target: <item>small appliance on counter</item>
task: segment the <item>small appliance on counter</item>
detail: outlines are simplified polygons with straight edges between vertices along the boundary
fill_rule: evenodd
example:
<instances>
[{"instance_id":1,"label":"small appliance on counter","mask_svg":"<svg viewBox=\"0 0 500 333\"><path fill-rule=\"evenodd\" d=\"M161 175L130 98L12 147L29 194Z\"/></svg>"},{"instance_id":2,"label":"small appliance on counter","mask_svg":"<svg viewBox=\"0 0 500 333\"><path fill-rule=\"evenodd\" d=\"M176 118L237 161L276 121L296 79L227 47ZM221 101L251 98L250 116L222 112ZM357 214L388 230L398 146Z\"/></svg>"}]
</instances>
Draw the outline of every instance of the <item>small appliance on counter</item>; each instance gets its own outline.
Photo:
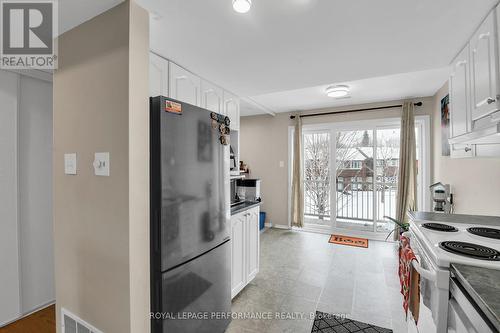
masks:
<instances>
[{"instance_id":1,"label":"small appliance on counter","mask_svg":"<svg viewBox=\"0 0 500 333\"><path fill-rule=\"evenodd\" d=\"M260 202L261 200L260 189L260 185L261 179L239 179L236 181L237 185L237 195L241 200L246 201Z\"/></svg>"},{"instance_id":2,"label":"small appliance on counter","mask_svg":"<svg viewBox=\"0 0 500 333\"><path fill-rule=\"evenodd\" d=\"M241 203L242 201L238 195L238 193L237 180L241 178L239 177L234 178L236 177L231 176L230 183L230 203L231 207L232 207Z\"/></svg>"},{"instance_id":3,"label":"small appliance on counter","mask_svg":"<svg viewBox=\"0 0 500 333\"><path fill-rule=\"evenodd\" d=\"M451 192L451 188L449 184L443 184L440 182L430 185L431 196L433 201L433 211L448 214L452 212L453 199L453 195Z\"/></svg>"}]
</instances>

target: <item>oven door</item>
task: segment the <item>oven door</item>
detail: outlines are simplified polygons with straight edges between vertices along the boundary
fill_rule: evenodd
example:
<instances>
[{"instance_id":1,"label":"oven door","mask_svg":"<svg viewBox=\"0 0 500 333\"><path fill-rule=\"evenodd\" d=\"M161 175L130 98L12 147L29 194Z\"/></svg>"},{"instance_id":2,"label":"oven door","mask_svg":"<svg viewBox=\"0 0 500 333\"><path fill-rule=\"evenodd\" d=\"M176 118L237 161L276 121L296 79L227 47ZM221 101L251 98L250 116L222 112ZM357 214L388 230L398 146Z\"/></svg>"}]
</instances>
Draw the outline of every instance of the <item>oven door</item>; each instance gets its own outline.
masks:
<instances>
[{"instance_id":1,"label":"oven door","mask_svg":"<svg viewBox=\"0 0 500 333\"><path fill-rule=\"evenodd\" d=\"M414 234L410 234L410 244L418 260L413 267L420 273L420 303L418 321L416 322L411 312L408 313L408 333L437 333L446 332L447 322L449 274L449 271L438 268L425 252L424 248Z\"/></svg>"},{"instance_id":2,"label":"oven door","mask_svg":"<svg viewBox=\"0 0 500 333\"><path fill-rule=\"evenodd\" d=\"M484 319L478 307L467 295L465 291L453 277L450 281L450 295L448 323L448 333L493 333L497 331L489 327L493 326Z\"/></svg>"}]
</instances>

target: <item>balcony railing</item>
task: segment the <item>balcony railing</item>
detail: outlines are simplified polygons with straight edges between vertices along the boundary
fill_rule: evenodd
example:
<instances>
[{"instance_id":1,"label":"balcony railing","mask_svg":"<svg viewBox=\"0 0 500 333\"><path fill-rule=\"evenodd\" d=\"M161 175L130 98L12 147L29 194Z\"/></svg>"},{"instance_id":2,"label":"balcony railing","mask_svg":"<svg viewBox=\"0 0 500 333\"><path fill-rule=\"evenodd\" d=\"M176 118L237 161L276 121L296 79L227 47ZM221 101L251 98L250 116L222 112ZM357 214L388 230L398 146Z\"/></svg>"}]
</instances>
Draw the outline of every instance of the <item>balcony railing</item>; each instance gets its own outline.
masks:
<instances>
[{"instance_id":1,"label":"balcony railing","mask_svg":"<svg viewBox=\"0 0 500 333\"><path fill-rule=\"evenodd\" d=\"M354 181L351 182L337 182L337 189L336 193L337 205L337 219L349 220L351 222L356 223L373 222L373 217L376 213L377 221L385 222L383 216L395 216L396 206L397 182L380 182ZM304 180L304 211L306 217L324 220L330 220L330 181ZM376 191L372 190L375 185Z\"/></svg>"}]
</instances>

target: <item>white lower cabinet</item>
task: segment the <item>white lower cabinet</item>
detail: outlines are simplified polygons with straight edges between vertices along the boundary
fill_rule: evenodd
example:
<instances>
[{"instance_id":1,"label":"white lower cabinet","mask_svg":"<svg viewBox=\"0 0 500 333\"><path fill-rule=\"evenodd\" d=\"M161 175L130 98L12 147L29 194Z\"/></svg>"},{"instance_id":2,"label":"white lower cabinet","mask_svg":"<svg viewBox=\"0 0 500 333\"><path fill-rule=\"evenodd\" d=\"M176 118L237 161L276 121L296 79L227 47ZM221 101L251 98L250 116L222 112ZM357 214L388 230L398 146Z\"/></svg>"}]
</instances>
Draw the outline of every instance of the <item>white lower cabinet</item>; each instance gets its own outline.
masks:
<instances>
[{"instance_id":1,"label":"white lower cabinet","mask_svg":"<svg viewBox=\"0 0 500 333\"><path fill-rule=\"evenodd\" d=\"M259 218L260 207L256 207L237 214L231 217L231 297L233 298L247 285L255 278L259 271L260 241Z\"/></svg>"},{"instance_id":2,"label":"white lower cabinet","mask_svg":"<svg viewBox=\"0 0 500 333\"><path fill-rule=\"evenodd\" d=\"M246 282L245 271L245 250L246 246L245 237L246 217L244 213L242 213L231 217L231 296L233 297L244 288Z\"/></svg>"}]
</instances>

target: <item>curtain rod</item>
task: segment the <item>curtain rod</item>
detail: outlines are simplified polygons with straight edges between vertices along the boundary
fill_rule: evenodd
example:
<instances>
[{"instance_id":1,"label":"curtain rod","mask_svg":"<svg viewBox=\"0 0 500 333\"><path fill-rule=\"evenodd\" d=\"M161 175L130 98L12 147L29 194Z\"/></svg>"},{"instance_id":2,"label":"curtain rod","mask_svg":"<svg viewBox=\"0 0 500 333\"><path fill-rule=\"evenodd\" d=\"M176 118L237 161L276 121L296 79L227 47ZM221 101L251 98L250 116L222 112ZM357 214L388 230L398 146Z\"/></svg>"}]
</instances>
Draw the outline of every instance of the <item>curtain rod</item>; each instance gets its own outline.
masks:
<instances>
[{"instance_id":1,"label":"curtain rod","mask_svg":"<svg viewBox=\"0 0 500 333\"><path fill-rule=\"evenodd\" d=\"M328 115L337 114L341 114L355 112L367 111L376 110L386 109L393 108L402 107L402 105L392 105L388 106L374 107L370 108L358 109L349 110L335 111L330 112L318 113L299 115L300 118ZM417 102L413 104L416 106L421 106L424 104L421 102ZM296 116L292 115L291 117L290 115L290 119L295 119Z\"/></svg>"}]
</instances>

